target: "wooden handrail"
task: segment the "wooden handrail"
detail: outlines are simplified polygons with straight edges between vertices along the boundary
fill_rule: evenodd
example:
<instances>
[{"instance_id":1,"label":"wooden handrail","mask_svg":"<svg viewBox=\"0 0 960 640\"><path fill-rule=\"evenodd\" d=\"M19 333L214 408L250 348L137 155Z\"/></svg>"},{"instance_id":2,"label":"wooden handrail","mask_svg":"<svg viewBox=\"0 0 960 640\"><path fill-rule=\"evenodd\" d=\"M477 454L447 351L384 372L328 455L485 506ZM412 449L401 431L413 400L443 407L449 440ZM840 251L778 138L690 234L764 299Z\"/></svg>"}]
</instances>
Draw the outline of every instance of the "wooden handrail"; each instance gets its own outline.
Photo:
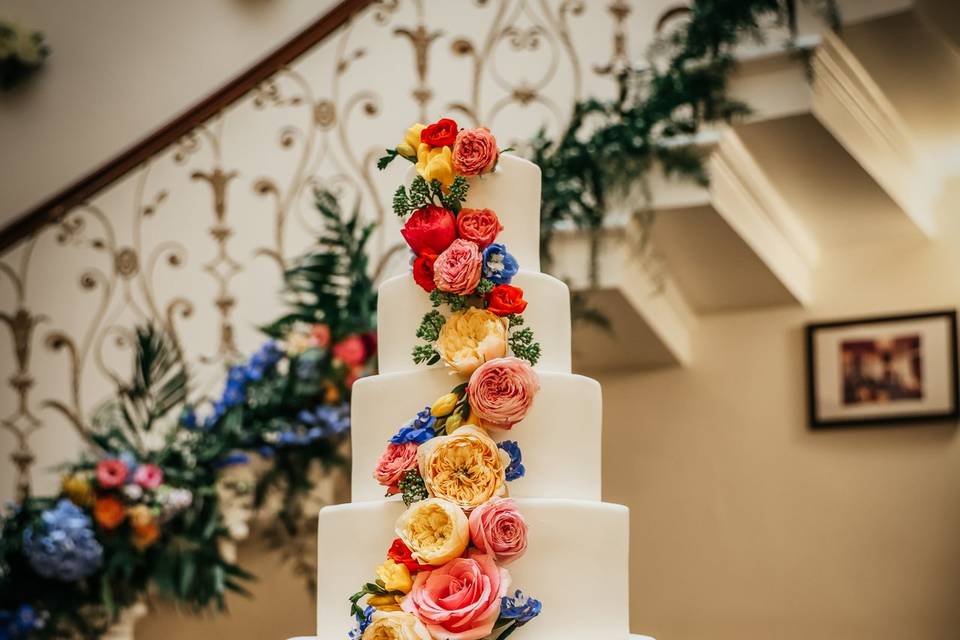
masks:
<instances>
[{"instance_id":1,"label":"wooden handrail","mask_svg":"<svg viewBox=\"0 0 960 640\"><path fill-rule=\"evenodd\" d=\"M339 4L271 53L169 122L45 201L22 214L0 231L0 253L60 217L125 175L245 95L259 84L311 49L345 23L355 14L369 5L374 0L342 0Z\"/></svg>"}]
</instances>

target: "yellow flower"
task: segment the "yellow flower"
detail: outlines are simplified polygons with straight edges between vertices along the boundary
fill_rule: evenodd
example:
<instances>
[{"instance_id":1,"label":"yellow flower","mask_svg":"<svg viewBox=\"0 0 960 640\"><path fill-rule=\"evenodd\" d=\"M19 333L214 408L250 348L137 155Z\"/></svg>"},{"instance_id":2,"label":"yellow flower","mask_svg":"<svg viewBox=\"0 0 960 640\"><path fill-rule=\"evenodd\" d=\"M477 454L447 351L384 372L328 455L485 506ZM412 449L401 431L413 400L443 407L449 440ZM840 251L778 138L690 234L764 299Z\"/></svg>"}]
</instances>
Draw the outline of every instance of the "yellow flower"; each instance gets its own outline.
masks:
<instances>
[{"instance_id":1,"label":"yellow flower","mask_svg":"<svg viewBox=\"0 0 960 640\"><path fill-rule=\"evenodd\" d=\"M401 609L400 603L401 597L393 595L385 595L381 596L370 596L367 601L367 604L374 607L379 611L383 611L387 612L392 611L400 611Z\"/></svg>"},{"instance_id":2,"label":"yellow flower","mask_svg":"<svg viewBox=\"0 0 960 640\"><path fill-rule=\"evenodd\" d=\"M417 151L421 143L420 141L421 133L425 126L425 124L415 123L406 130L404 139L396 148L397 153L408 158L413 158L417 157Z\"/></svg>"},{"instance_id":3,"label":"yellow flower","mask_svg":"<svg viewBox=\"0 0 960 640\"><path fill-rule=\"evenodd\" d=\"M361 640L431 640L431 636L425 626L412 614L402 611L390 611L378 610L372 615L371 622L364 631Z\"/></svg>"},{"instance_id":4,"label":"yellow flower","mask_svg":"<svg viewBox=\"0 0 960 640\"><path fill-rule=\"evenodd\" d=\"M452 162L452 152L450 146L432 147L422 142L418 147L416 167L418 173L429 183L437 179L445 189L451 185L455 177Z\"/></svg>"},{"instance_id":5,"label":"yellow flower","mask_svg":"<svg viewBox=\"0 0 960 640\"><path fill-rule=\"evenodd\" d=\"M62 491L75 505L82 507L91 507L95 501L95 494L91 485L88 479L81 475L74 474L70 475L65 475L62 480Z\"/></svg>"},{"instance_id":6,"label":"yellow flower","mask_svg":"<svg viewBox=\"0 0 960 640\"><path fill-rule=\"evenodd\" d=\"M154 519L150 508L142 504L138 504L127 509L127 516L131 524L135 529L147 527Z\"/></svg>"},{"instance_id":7,"label":"yellow flower","mask_svg":"<svg viewBox=\"0 0 960 640\"><path fill-rule=\"evenodd\" d=\"M461 508L449 501L437 498L430 498L413 504L401 515L396 524L396 533L411 551L412 557L422 563L439 566L462 555L470 541L469 526L467 516Z\"/></svg>"},{"instance_id":8,"label":"yellow flower","mask_svg":"<svg viewBox=\"0 0 960 640\"><path fill-rule=\"evenodd\" d=\"M445 363L459 373L469 375L478 367L488 360L505 356L507 351L507 327L504 319L486 310L472 307L464 311L455 313L443 324L436 346Z\"/></svg>"},{"instance_id":9,"label":"yellow flower","mask_svg":"<svg viewBox=\"0 0 960 640\"><path fill-rule=\"evenodd\" d=\"M455 407L461 396L455 393L451 392L437 399L433 404L431 408L431 415L435 417L443 417L449 415Z\"/></svg>"},{"instance_id":10,"label":"yellow flower","mask_svg":"<svg viewBox=\"0 0 960 640\"><path fill-rule=\"evenodd\" d=\"M399 591L405 594L412 590L413 582L409 569L405 565L397 563L393 559L388 559L376 569L377 576L383 581L385 588L389 591Z\"/></svg>"},{"instance_id":11,"label":"yellow flower","mask_svg":"<svg viewBox=\"0 0 960 640\"><path fill-rule=\"evenodd\" d=\"M418 464L426 487L431 496L452 502L465 510L473 509L492 498L506 494L505 469L509 462L509 456L499 449L496 444L483 429L472 426L463 426L450 435L433 438L420 446L418 450Z\"/></svg>"},{"instance_id":12,"label":"yellow flower","mask_svg":"<svg viewBox=\"0 0 960 640\"><path fill-rule=\"evenodd\" d=\"M463 418L461 413L457 412L449 416L446 420L444 424L445 429L448 434L452 433L463 425Z\"/></svg>"}]
</instances>

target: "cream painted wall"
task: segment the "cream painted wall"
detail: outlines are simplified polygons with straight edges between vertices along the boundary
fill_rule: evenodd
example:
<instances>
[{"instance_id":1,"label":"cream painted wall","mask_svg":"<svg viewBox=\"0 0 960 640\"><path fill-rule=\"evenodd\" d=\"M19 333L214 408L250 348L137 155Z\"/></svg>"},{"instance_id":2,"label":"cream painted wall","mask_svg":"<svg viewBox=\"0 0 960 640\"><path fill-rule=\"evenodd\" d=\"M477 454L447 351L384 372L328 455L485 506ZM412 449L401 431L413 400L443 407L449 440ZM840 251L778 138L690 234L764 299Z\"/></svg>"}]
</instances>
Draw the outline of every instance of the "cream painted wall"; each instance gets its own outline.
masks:
<instances>
[{"instance_id":1,"label":"cream painted wall","mask_svg":"<svg viewBox=\"0 0 960 640\"><path fill-rule=\"evenodd\" d=\"M246 68L336 4L336 0L164 0L84 0L77 2L54 0L3 0L0 4L0 17L44 32L53 52L44 71L16 93L0 95L0 171L4 182L0 194L0 228L14 218L154 130Z\"/></svg>"},{"instance_id":2,"label":"cream painted wall","mask_svg":"<svg viewBox=\"0 0 960 640\"><path fill-rule=\"evenodd\" d=\"M960 441L955 423L810 432L807 426L803 326L807 321L957 307L960 302L960 224L954 215L940 241L875 246L831 255L818 272L815 306L806 312L789 308L711 315L700 318L695 360L690 367L623 375L600 375L605 397L604 499L630 505L632 514L632 627L665 640L740 640L747 638L858 640L954 639L960 624ZM959 201L960 189L955 188L943 204Z\"/></svg>"}]
</instances>

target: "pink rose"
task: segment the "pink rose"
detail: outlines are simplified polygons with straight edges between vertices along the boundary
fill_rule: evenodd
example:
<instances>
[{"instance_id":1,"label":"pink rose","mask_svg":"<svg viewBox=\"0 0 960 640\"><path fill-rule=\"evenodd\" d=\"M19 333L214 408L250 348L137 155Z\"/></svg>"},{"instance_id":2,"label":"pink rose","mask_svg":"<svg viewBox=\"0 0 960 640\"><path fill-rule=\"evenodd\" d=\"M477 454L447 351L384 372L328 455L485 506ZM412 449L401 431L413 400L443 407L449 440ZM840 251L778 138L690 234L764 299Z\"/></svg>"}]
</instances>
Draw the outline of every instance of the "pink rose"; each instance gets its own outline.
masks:
<instances>
[{"instance_id":1,"label":"pink rose","mask_svg":"<svg viewBox=\"0 0 960 640\"><path fill-rule=\"evenodd\" d=\"M438 289L445 292L461 295L473 293L480 281L482 265L482 254L476 243L458 238L444 251L437 258L434 263L434 278Z\"/></svg>"},{"instance_id":2,"label":"pink rose","mask_svg":"<svg viewBox=\"0 0 960 640\"><path fill-rule=\"evenodd\" d=\"M478 209L462 208L457 217L457 225L459 234L462 239L473 241L482 249L493 243L499 233L503 230L503 226L500 222L495 212L489 209Z\"/></svg>"},{"instance_id":3,"label":"pink rose","mask_svg":"<svg viewBox=\"0 0 960 640\"><path fill-rule=\"evenodd\" d=\"M401 444L390 443L379 459L375 467L374 476L378 483L389 488L395 493L398 489L398 484L406 472L417 466L417 459L418 445L412 441Z\"/></svg>"},{"instance_id":4,"label":"pink rose","mask_svg":"<svg viewBox=\"0 0 960 640\"><path fill-rule=\"evenodd\" d=\"M137 467L133 478L134 482L145 489L153 490L157 488L162 484L164 476L162 469L156 465L152 464L142 464Z\"/></svg>"},{"instance_id":5,"label":"pink rose","mask_svg":"<svg viewBox=\"0 0 960 640\"><path fill-rule=\"evenodd\" d=\"M495 168L499 154L495 137L490 132L488 128L462 129L458 134L454 144L452 156L453 166L456 173L467 176L474 176L491 171Z\"/></svg>"},{"instance_id":6,"label":"pink rose","mask_svg":"<svg viewBox=\"0 0 960 640\"><path fill-rule=\"evenodd\" d=\"M351 367L355 367L363 364L366 359L367 350L363 338L358 334L351 334L340 341L333 346L333 356Z\"/></svg>"},{"instance_id":7,"label":"pink rose","mask_svg":"<svg viewBox=\"0 0 960 640\"><path fill-rule=\"evenodd\" d=\"M480 552L489 554L500 564L508 564L522 556L526 552L528 526L513 500L505 498L494 498L476 508L469 516L470 533L474 544Z\"/></svg>"},{"instance_id":8,"label":"pink rose","mask_svg":"<svg viewBox=\"0 0 960 640\"><path fill-rule=\"evenodd\" d=\"M122 486L126 480L129 472L128 468L125 463L118 459L105 459L98 462L96 469L96 478L99 485L105 489L110 489Z\"/></svg>"},{"instance_id":9,"label":"pink rose","mask_svg":"<svg viewBox=\"0 0 960 640\"><path fill-rule=\"evenodd\" d=\"M538 376L528 363L515 357L507 357L487 361L476 369L470 377L467 391L471 410L483 421L501 429L509 429L526 416L540 387Z\"/></svg>"},{"instance_id":10,"label":"pink rose","mask_svg":"<svg viewBox=\"0 0 960 640\"><path fill-rule=\"evenodd\" d=\"M437 569L418 573L412 589L402 602L402 609L414 615L426 626L432 637L448 640L480 640L490 635L500 613L501 599L507 592L510 582L509 572L505 569L498 567L490 555L472 552L468 558L458 558Z\"/></svg>"}]
</instances>

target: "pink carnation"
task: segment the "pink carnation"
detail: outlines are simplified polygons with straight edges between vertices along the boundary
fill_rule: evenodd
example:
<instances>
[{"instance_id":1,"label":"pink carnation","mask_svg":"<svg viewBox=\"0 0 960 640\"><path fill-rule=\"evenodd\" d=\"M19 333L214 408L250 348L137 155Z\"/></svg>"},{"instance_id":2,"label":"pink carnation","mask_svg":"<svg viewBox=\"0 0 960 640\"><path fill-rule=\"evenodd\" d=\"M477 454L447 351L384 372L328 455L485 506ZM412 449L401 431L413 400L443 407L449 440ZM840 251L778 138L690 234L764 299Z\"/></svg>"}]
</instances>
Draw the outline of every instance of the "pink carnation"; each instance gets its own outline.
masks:
<instances>
[{"instance_id":1,"label":"pink carnation","mask_svg":"<svg viewBox=\"0 0 960 640\"><path fill-rule=\"evenodd\" d=\"M468 396L471 409L480 419L498 428L507 429L524 419L531 407L534 399L540 388L539 379L536 373L528 363L515 357L507 357L487 361L475 370L470 378L468 386Z\"/></svg>"},{"instance_id":2,"label":"pink carnation","mask_svg":"<svg viewBox=\"0 0 960 640\"><path fill-rule=\"evenodd\" d=\"M472 552L468 558L458 558L437 569L418 573L412 589L402 603L403 610L416 616L426 627L432 637L448 640L480 640L490 635L500 613L502 597L506 594L510 584L510 576L506 569L498 567L490 555Z\"/></svg>"},{"instance_id":3,"label":"pink carnation","mask_svg":"<svg viewBox=\"0 0 960 640\"><path fill-rule=\"evenodd\" d=\"M142 464L137 467L133 477L134 482L143 488L153 490L157 488L162 484L164 476L162 469L156 465L152 464Z\"/></svg>"},{"instance_id":4,"label":"pink carnation","mask_svg":"<svg viewBox=\"0 0 960 640\"><path fill-rule=\"evenodd\" d=\"M366 359L367 349L363 339L359 334L351 334L335 344L332 350L334 357L340 360L349 366L354 367L363 364Z\"/></svg>"},{"instance_id":5,"label":"pink carnation","mask_svg":"<svg viewBox=\"0 0 960 640\"><path fill-rule=\"evenodd\" d=\"M496 139L487 128L478 128L474 129L464 129L459 132L453 147L452 155L453 167L456 173L467 176L474 176L491 171L495 168L499 155Z\"/></svg>"},{"instance_id":6,"label":"pink carnation","mask_svg":"<svg viewBox=\"0 0 960 640\"><path fill-rule=\"evenodd\" d=\"M379 459L375 467L374 476L378 483L389 488L395 493L398 489L398 483L407 471L417 466L417 457L418 445L412 441L401 444L390 443Z\"/></svg>"},{"instance_id":7,"label":"pink carnation","mask_svg":"<svg viewBox=\"0 0 960 640\"><path fill-rule=\"evenodd\" d=\"M480 552L490 554L499 564L508 564L522 556L527 548L527 525L513 500L504 498L494 498L476 508L469 516L470 533L474 544Z\"/></svg>"},{"instance_id":8,"label":"pink carnation","mask_svg":"<svg viewBox=\"0 0 960 640\"><path fill-rule=\"evenodd\" d=\"M458 238L445 250L438 256L434 263L434 279L438 289L442 291L459 295L466 295L472 293L480 282L482 263L482 255L476 243Z\"/></svg>"},{"instance_id":9,"label":"pink carnation","mask_svg":"<svg viewBox=\"0 0 960 640\"><path fill-rule=\"evenodd\" d=\"M98 462L96 469L96 478L99 486L105 489L110 489L122 486L126 480L129 472L128 468L125 463L118 459L105 459Z\"/></svg>"}]
</instances>

